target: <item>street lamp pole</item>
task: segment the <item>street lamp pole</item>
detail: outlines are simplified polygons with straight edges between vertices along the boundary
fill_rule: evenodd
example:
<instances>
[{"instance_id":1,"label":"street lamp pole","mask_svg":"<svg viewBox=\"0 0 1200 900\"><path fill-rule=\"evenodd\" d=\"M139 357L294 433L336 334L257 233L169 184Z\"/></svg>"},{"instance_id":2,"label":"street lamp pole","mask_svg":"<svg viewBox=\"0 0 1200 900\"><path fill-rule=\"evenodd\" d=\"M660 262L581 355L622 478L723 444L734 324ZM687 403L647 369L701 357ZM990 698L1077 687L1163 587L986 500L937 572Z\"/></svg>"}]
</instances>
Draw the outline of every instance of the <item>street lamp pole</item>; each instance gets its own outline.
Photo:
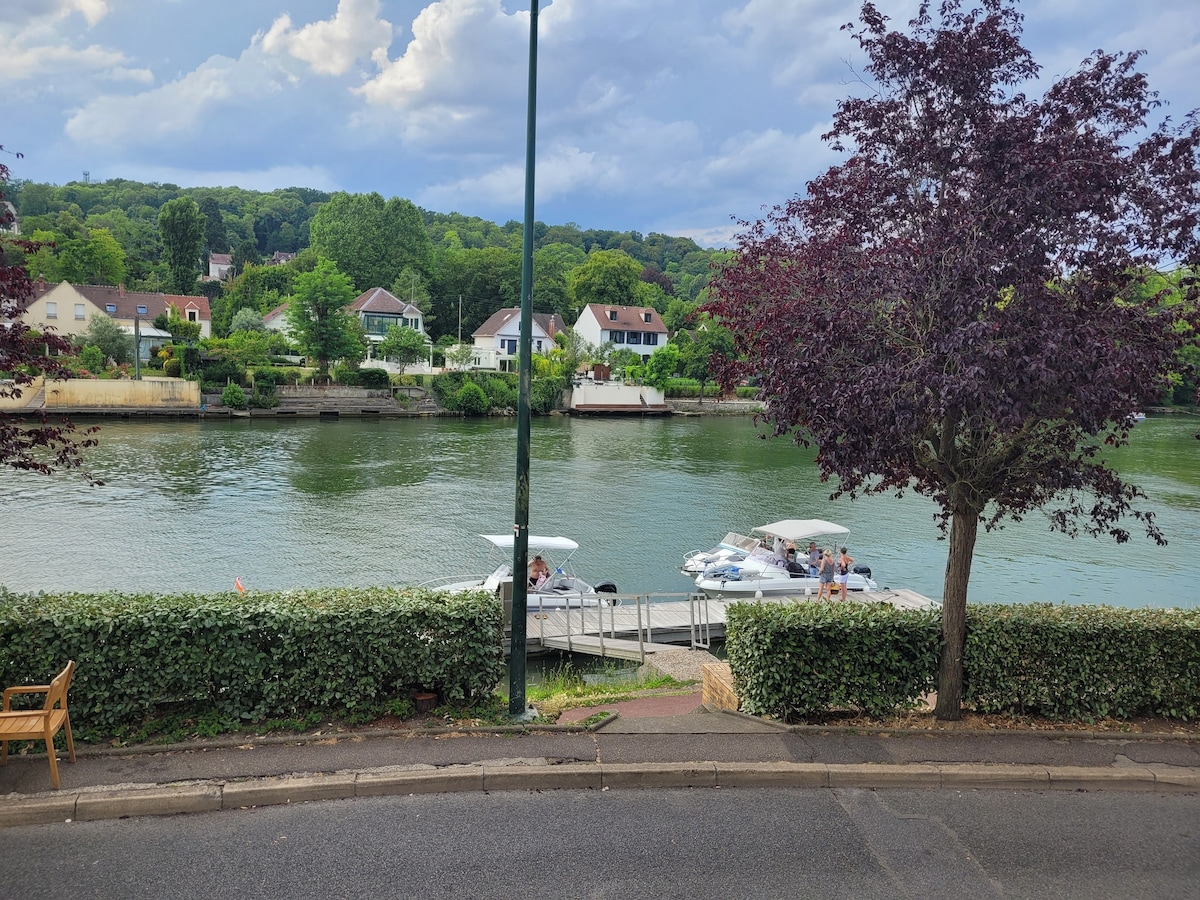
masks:
<instances>
[{"instance_id":1,"label":"street lamp pole","mask_svg":"<svg viewBox=\"0 0 1200 900\"><path fill-rule=\"evenodd\" d=\"M518 719L527 719L531 716L526 704L526 643L528 583L527 577L529 506L530 423L532 292L532 255L534 212L534 195L538 0L531 0L528 77L527 134L522 261L519 360L518 431L515 509L510 659L509 666L509 716Z\"/></svg>"}]
</instances>

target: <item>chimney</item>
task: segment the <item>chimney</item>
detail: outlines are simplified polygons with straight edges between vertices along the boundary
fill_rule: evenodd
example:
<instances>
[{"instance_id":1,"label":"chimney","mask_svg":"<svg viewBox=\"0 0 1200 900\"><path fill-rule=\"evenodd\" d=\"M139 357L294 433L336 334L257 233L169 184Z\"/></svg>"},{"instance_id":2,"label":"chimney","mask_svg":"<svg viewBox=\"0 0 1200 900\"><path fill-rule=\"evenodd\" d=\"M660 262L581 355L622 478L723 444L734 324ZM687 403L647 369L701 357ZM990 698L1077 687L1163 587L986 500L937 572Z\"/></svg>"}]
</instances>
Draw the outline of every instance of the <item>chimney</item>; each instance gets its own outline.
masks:
<instances>
[{"instance_id":1,"label":"chimney","mask_svg":"<svg viewBox=\"0 0 1200 900\"><path fill-rule=\"evenodd\" d=\"M124 298L125 294L125 287L123 282L119 284L118 289L120 298Z\"/></svg>"},{"instance_id":2,"label":"chimney","mask_svg":"<svg viewBox=\"0 0 1200 900\"><path fill-rule=\"evenodd\" d=\"M39 275L38 280L37 288L39 293L45 293L46 289L46 284L45 280L44 275Z\"/></svg>"}]
</instances>

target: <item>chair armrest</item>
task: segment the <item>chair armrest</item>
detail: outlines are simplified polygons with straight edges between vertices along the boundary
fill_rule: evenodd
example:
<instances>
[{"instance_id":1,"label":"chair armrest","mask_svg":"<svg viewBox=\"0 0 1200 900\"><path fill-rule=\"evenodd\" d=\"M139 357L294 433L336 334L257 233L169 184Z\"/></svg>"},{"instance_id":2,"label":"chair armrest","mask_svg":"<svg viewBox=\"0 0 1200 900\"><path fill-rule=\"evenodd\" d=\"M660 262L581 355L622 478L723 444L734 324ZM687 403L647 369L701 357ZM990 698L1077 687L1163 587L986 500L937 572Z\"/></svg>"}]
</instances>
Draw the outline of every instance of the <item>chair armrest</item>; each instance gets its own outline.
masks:
<instances>
[{"instance_id":1,"label":"chair armrest","mask_svg":"<svg viewBox=\"0 0 1200 900\"><path fill-rule=\"evenodd\" d=\"M3 704L2 708L5 712L10 710L10 695L21 693L46 693L50 690L50 685L29 685L5 688L3 694Z\"/></svg>"}]
</instances>

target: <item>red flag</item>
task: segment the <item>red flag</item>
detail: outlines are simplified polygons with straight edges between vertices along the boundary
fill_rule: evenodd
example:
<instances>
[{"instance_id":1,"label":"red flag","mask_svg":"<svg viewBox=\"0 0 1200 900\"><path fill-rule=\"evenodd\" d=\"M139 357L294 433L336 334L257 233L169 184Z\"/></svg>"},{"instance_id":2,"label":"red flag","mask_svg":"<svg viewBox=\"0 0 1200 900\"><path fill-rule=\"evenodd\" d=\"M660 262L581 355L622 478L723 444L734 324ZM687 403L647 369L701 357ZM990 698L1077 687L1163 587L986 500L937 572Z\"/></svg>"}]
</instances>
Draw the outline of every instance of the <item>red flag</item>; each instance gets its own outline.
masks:
<instances>
[{"instance_id":1,"label":"red flag","mask_svg":"<svg viewBox=\"0 0 1200 900\"><path fill-rule=\"evenodd\" d=\"M240 575L235 578L235 586L238 592L242 593L246 592L241 582Z\"/></svg>"}]
</instances>

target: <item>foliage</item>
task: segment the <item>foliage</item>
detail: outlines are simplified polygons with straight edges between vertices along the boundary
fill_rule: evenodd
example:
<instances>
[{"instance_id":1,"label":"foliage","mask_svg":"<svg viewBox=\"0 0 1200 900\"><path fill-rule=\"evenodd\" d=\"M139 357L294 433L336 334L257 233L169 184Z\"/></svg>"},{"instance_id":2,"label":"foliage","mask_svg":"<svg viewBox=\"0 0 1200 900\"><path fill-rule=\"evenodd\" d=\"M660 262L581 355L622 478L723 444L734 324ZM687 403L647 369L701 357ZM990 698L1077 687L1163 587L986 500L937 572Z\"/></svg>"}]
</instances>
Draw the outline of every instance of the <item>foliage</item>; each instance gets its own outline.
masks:
<instances>
[{"instance_id":1,"label":"foliage","mask_svg":"<svg viewBox=\"0 0 1200 900\"><path fill-rule=\"evenodd\" d=\"M193 341L199 338L201 333L201 325L199 321L191 321L182 317L174 304L168 304L165 314L166 318L164 329L170 333L174 341Z\"/></svg>"},{"instance_id":2,"label":"foliage","mask_svg":"<svg viewBox=\"0 0 1200 900\"><path fill-rule=\"evenodd\" d=\"M163 257L169 272L168 284L171 293L190 295L197 280L199 261L204 248L204 219L195 200L188 198L179 198L165 203L158 217Z\"/></svg>"},{"instance_id":3,"label":"foliage","mask_svg":"<svg viewBox=\"0 0 1200 900\"><path fill-rule=\"evenodd\" d=\"M468 382L461 387L455 396L455 402L454 407L465 415L470 416L478 416L486 414L490 408L490 404L484 389L474 382Z\"/></svg>"},{"instance_id":4,"label":"foliage","mask_svg":"<svg viewBox=\"0 0 1200 900\"><path fill-rule=\"evenodd\" d=\"M412 328L395 325L389 325L383 340L377 347L377 353L382 358L393 361L402 366L407 366L426 360L429 349L425 336Z\"/></svg>"},{"instance_id":5,"label":"foliage","mask_svg":"<svg viewBox=\"0 0 1200 900\"><path fill-rule=\"evenodd\" d=\"M530 413L536 415L547 415L561 407L563 393L567 387L569 380L566 376L549 376L533 379L530 386Z\"/></svg>"},{"instance_id":6,"label":"foliage","mask_svg":"<svg viewBox=\"0 0 1200 900\"><path fill-rule=\"evenodd\" d=\"M110 358L119 364L133 361L134 345L133 336L125 332L122 327L107 315L97 313L92 315L79 339L82 344L97 347L106 359Z\"/></svg>"},{"instance_id":7,"label":"foliage","mask_svg":"<svg viewBox=\"0 0 1200 900\"><path fill-rule=\"evenodd\" d=\"M243 307L234 314L229 327L229 332L252 331L266 333L267 329L261 314L250 308Z\"/></svg>"},{"instance_id":8,"label":"foliage","mask_svg":"<svg viewBox=\"0 0 1200 900\"><path fill-rule=\"evenodd\" d=\"M964 647L964 701L980 712L1015 712L1060 719L1083 720L1108 717L1125 719L1148 715L1190 720L1200 717L1200 610L1158 609L1120 609L1086 606L1058 606L1050 604L971 605L967 609L967 635Z\"/></svg>"},{"instance_id":9,"label":"foliage","mask_svg":"<svg viewBox=\"0 0 1200 900\"><path fill-rule=\"evenodd\" d=\"M677 373L680 361L679 349L674 345L669 343L658 348L654 351L645 367L642 383L664 391L670 379Z\"/></svg>"},{"instance_id":10,"label":"foliage","mask_svg":"<svg viewBox=\"0 0 1200 900\"><path fill-rule=\"evenodd\" d=\"M839 479L835 496L914 489L936 501L950 542L943 598L944 643L936 716L959 717L967 588L977 531L1046 506L1053 529L1129 539L1120 519L1134 515L1154 540L1163 540L1149 513L1133 506L1143 495L1104 464L1100 448L1126 442L1130 412L1160 395L1195 324L1194 283L1184 304L1126 302L1161 258L1200 263L1197 231L1200 121L1189 115L1181 127L1144 128L1156 100L1136 67L1138 56L1097 53L1034 100L1023 91L1040 71L1019 40L1021 18L1013 0L981 0L983 9L963 13L959 0L947 0L936 23L925 2L907 34L890 31L873 4L864 3L858 40L877 88L868 97L840 102L828 139L853 155L807 185L809 191L748 228L718 280L710 309L732 329L743 361L724 370L725 385L758 372L773 433L816 445L822 475Z\"/></svg>"},{"instance_id":11,"label":"foliage","mask_svg":"<svg viewBox=\"0 0 1200 900\"><path fill-rule=\"evenodd\" d=\"M616 305L621 306L639 305L638 290L642 268L631 256L621 250L600 250L590 253L586 262L575 270L572 277L572 286L576 303L580 310L590 304Z\"/></svg>"},{"instance_id":12,"label":"foliage","mask_svg":"<svg viewBox=\"0 0 1200 900\"><path fill-rule=\"evenodd\" d=\"M886 604L798 602L782 604L738 603L728 608L726 647L731 670L744 710L753 715L772 715L788 722L831 710L849 708L879 716L916 705L933 687L939 648L939 623L937 613L900 610Z\"/></svg>"},{"instance_id":13,"label":"foliage","mask_svg":"<svg viewBox=\"0 0 1200 900\"><path fill-rule=\"evenodd\" d=\"M435 691L450 703L474 703L489 698L504 669L501 605L488 593L446 595L417 590L368 588L211 595L16 595L0 591L0 678L4 684L40 683L68 657L79 665L71 689L72 723L83 740L102 740L165 709L183 706L244 724L300 715L317 708L347 715L418 689Z\"/></svg>"},{"instance_id":14,"label":"foliage","mask_svg":"<svg viewBox=\"0 0 1200 900\"><path fill-rule=\"evenodd\" d=\"M93 345L87 345L80 350L79 355L79 361L87 370L93 373L99 373L105 368L106 362L106 356L99 348Z\"/></svg>"},{"instance_id":15,"label":"foliage","mask_svg":"<svg viewBox=\"0 0 1200 900\"><path fill-rule=\"evenodd\" d=\"M386 370L377 368L370 368L364 367L358 371L358 381L361 386L368 389L377 390L381 390L390 388L391 383L389 374Z\"/></svg>"},{"instance_id":16,"label":"foliage","mask_svg":"<svg viewBox=\"0 0 1200 900\"><path fill-rule=\"evenodd\" d=\"M287 314L293 338L305 354L313 357L317 360L318 375L323 376L328 372L329 362L335 359L361 360L365 354L365 349L354 328L356 323L344 308L354 300L355 294L349 278L339 272L332 262L322 258L313 271L299 274L295 279L295 293Z\"/></svg>"},{"instance_id":17,"label":"foliage","mask_svg":"<svg viewBox=\"0 0 1200 900\"><path fill-rule=\"evenodd\" d=\"M163 364L163 371L165 376L172 377L180 377L182 370L182 360L178 358L167 358Z\"/></svg>"},{"instance_id":18,"label":"foliage","mask_svg":"<svg viewBox=\"0 0 1200 900\"><path fill-rule=\"evenodd\" d=\"M433 288L435 320L429 332L435 338L443 334L458 335L461 307L461 333L469 344L471 334L499 309L516 307L520 300L521 271L519 254L497 248L463 250L445 254L438 270Z\"/></svg>"},{"instance_id":19,"label":"foliage","mask_svg":"<svg viewBox=\"0 0 1200 900\"><path fill-rule=\"evenodd\" d=\"M230 383L222 390L221 399L222 404L230 409L243 410L247 408L247 399L244 391L240 385L236 383Z\"/></svg>"},{"instance_id":20,"label":"foliage","mask_svg":"<svg viewBox=\"0 0 1200 900\"><path fill-rule=\"evenodd\" d=\"M393 198L385 202L381 195L373 192L369 194L336 193L319 208L310 225L312 247L318 255L334 262L359 292L394 284L398 276L407 267L418 273L429 273L432 265L430 241L417 208L408 200Z\"/></svg>"}]
</instances>

